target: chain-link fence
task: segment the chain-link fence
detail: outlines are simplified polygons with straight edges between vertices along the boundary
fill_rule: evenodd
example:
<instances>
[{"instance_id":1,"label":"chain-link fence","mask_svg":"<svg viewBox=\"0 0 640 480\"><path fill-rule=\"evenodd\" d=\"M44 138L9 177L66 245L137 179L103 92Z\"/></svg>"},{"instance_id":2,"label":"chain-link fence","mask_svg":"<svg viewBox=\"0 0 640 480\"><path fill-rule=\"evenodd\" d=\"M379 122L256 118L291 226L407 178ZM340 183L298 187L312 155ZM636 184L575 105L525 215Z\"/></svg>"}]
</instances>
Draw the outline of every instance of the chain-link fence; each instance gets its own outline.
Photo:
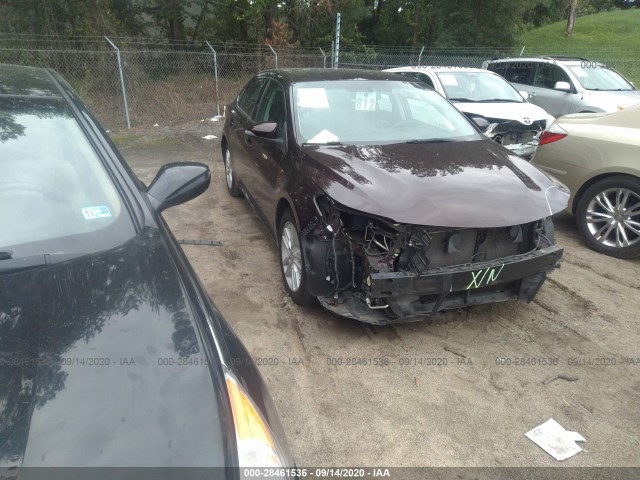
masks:
<instances>
[{"instance_id":1,"label":"chain-link fence","mask_svg":"<svg viewBox=\"0 0 640 480\"><path fill-rule=\"evenodd\" d=\"M249 78L261 70L273 68L331 68L337 59L340 68L382 69L398 66L419 65L479 67L488 59L512 56L573 55L605 63L615 68L636 83L640 80L640 54L617 51L580 51L546 52L528 51L523 48L460 48L438 49L426 47L343 47L337 57L331 47L309 48L243 44L234 42L193 44L187 43L172 44L134 40L126 38L86 37L55 38L30 36L0 36L0 63L8 63L50 67L60 72L80 95L107 128L116 129L130 126L172 125L198 120L221 114L224 106L230 102Z\"/></svg>"}]
</instances>

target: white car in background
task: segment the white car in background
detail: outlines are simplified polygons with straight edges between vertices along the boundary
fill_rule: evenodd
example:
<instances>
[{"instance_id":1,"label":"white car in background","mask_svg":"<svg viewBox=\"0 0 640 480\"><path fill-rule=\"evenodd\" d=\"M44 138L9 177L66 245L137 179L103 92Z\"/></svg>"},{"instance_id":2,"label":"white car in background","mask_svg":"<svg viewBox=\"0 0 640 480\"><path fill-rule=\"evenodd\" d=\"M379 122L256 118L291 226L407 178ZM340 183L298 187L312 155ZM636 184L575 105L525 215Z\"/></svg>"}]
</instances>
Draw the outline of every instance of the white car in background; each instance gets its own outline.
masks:
<instances>
[{"instance_id":1,"label":"white car in background","mask_svg":"<svg viewBox=\"0 0 640 480\"><path fill-rule=\"evenodd\" d=\"M401 74L424 83L432 88L450 101L462 112L472 118L483 117L488 121L488 125L484 131L485 135L517 154L528 159L534 155L541 132L556 119L541 108L528 102L526 92L519 92L500 76L484 69L453 67L400 67L386 70Z\"/></svg>"}]
</instances>

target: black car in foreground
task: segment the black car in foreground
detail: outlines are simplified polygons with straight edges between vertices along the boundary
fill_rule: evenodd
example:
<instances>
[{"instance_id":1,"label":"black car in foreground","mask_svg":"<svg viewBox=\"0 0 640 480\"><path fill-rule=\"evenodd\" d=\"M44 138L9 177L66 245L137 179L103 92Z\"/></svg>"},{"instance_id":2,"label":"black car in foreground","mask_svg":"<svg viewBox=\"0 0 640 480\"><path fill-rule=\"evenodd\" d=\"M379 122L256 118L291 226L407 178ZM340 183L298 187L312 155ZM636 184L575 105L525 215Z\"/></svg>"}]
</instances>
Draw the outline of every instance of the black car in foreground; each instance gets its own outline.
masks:
<instances>
[{"instance_id":1,"label":"black car in foreground","mask_svg":"<svg viewBox=\"0 0 640 480\"><path fill-rule=\"evenodd\" d=\"M222 148L229 194L247 197L278 242L284 287L295 302L307 306L317 298L326 309L341 315L376 324L420 318L440 310L516 298L531 301L549 273L559 265L563 250L555 244L551 215L567 207L568 189L521 158L482 135L478 127L433 90L420 83L393 73L350 70L271 70L253 77L226 111Z\"/></svg>"},{"instance_id":2,"label":"black car in foreground","mask_svg":"<svg viewBox=\"0 0 640 480\"><path fill-rule=\"evenodd\" d=\"M164 467L179 467L176 478L190 478L188 467L217 467L204 475L208 478L238 478L243 472L235 467L290 465L285 438L265 385L246 350L210 300L160 213L166 208L186 202L208 189L210 170L203 164L184 162L165 165L147 188L135 177L99 124L63 79L50 70L0 64L0 472L10 474L34 467L157 467L154 478L166 478ZM51 479L54 471L36 470ZM133 478L130 473L120 473L118 478ZM62 477L73 478L72 470Z\"/></svg>"}]
</instances>

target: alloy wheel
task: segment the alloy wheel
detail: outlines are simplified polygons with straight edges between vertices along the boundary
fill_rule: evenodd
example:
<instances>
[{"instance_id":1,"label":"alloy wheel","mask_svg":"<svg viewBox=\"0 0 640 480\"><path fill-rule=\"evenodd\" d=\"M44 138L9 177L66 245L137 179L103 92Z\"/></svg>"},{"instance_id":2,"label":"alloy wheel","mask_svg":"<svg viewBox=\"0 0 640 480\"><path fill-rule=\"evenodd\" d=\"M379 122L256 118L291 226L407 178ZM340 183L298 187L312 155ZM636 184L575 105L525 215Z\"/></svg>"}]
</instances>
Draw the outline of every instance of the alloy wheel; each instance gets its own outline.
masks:
<instances>
[{"instance_id":1,"label":"alloy wheel","mask_svg":"<svg viewBox=\"0 0 640 480\"><path fill-rule=\"evenodd\" d=\"M586 221L588 229L594 239L605 246L619 248L634 246L640 242L640 196L633 191L625 188L611 188L602 191L593 197L586 208Z\"/></svg>"}]
</instances>

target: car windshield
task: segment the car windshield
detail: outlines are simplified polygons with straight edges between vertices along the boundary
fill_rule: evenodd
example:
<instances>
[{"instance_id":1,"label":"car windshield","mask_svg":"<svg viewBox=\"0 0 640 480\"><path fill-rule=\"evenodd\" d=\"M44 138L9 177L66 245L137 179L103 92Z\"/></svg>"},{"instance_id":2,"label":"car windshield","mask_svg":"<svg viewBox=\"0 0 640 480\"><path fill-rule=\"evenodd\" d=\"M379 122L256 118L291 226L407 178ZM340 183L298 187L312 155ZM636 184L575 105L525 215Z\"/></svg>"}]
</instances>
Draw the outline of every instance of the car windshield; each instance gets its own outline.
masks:
<instances>
[{"instance_id":1,"label":"car windshield","mask_svg":"<svg viewBox=\"0 0 640 480\"><path fill-rule=\"evenodd\" d=\"M295 84L293 90L296 131L301 143L322 144L385 144L413 142L433 142L478 140L482 137L462 114L438 94L426 86L409 81L356 80L307 82Z\"/></svg>"},{"instance_id":2,"label":"car windshield","mask_svg":"<svg viewBox=\"0 0 640 480\"><path fill-rule=\"evenodd\" d=\"M122 243L135 234L133 223L103 165L75 119L62 99L52 98L7 97L0 97L0 249L3 259L42 254L80 254L101 250Z\"/></svg>"},{"instance_id":3,"label":"car windshield","mask_svg":"<svg viewBox=\"0 0 640 480\"><path fill-rule=\"evenodd\" d=\"M591 90L618 91L627 91L634 90L634 87L616 72L603 65L593 63L593 66L569 65L568 67L575 76L584 89Z\"/></svg>"},{"instance_id":4,"label":"car windshield","mask_svg":"<svg viewBox=\"0 0 640 480\"><path fill-rule=\"evenodd\" d=\"M510 84L500 77L491 73L477 72L452 71L450 72L436 73L439 79L447 96L451 101L470 102L524 102L523 98Z\"/></svg>"}]
</instances>

